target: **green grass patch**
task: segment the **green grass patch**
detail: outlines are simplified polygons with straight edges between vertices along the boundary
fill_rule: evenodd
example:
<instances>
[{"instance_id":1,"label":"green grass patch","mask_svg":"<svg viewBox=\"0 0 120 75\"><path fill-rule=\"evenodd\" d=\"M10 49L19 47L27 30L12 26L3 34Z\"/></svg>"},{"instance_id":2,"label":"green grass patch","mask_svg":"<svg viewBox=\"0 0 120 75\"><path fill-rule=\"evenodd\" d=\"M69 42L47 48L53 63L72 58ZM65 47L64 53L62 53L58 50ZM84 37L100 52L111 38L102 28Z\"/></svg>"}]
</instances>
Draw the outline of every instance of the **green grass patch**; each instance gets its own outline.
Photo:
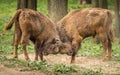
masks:
<instances>
[{"instance_id":1,"label":"green grass patch","mask_svg":"<svg viewBox=\"0 0 120 75\"><path fill-rule=\"evenodd\" d=\"M102 45L103 44L97 44L93 42L93 38L89 37L91 38L86 38L86 39L82 41L82 45L78 53L79 56L84 56L93 57L97 57L101 56L102 52L102 48L103 50Z\"/></svg>"},{"instance_id":2,"label":"green grass patch","mask_svg":"<svg viewBox=\"0 0 120 75\"><path fill-rule=\"evenodd\" d=\"M94 57L101 58L103 50L102 44L100 43L101 44L97 44L93 42L93 38L89 37L91 38L86 38L86 39L82 41L82 45L78 53L78 56L83 56L90 57ZM112 44L112 60L119 61L120 61L120 57L119 59L120 55L120 47L116 39Z\"/></svg>"},{"instance_id":3,"label":"green grass patch","mask_svg":"<svg viewBox=\"0 0 120 75\"><path fill-rule=\"evenodd\" d=\"M79 69L76 65L72 65L58 64L49 64L45 61L26 61L13 58L7 58L4 56L0 56L0 62L5 66L9 68L21 67L20 68L22 69L19 71L30 71L34 70L41 71L48 75L100 75L104 74L100 71L94 71L82 68L83 69Z\"/></svg>"}]
</instances>

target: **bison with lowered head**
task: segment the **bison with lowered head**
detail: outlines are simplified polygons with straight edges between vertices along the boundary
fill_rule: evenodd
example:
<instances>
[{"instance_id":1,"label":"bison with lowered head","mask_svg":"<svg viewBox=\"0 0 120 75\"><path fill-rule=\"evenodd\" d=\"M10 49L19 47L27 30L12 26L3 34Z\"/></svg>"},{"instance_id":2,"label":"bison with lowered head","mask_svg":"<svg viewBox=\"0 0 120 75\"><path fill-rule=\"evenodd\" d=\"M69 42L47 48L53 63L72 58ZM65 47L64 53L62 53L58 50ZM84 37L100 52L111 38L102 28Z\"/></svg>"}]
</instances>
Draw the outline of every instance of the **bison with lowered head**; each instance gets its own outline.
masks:
<instances>
[{"instance_id":1,"label":"bison with lowered head","mask_svg":"<svg viewBox=\"0 0 120 75\"><path fill-rule=\"evenodd\" d=\"M105 60L106 55L108 52L108 57L110 60L112 51L112 46L111 41L113 41L113 37L112 24L112 17L110 11L105 9L95 8L84 8L86 9L76 10L72 11L65 16L64 18L59 21L57 25L59 32L61 38L65 38L64 37L63 35L65 35L67 39L71 42L73 48L73 52L71 60L71 63L74 63L75 61L75 56L77 52L81 45L81 41L86 38L90 36L91 36L95 37L94 36L98 35L102 43L103 47L102 60ZM61 31L64 31L62 34ZM64 39L61 40L64 41Z\"/></svg>"},{"instance_id":2,"label":"bison with lowered head","mask_svg":"<svg viewBox=\"0 0 120 75\"><path fill-rule=\"evenodd\" d=\"M27 61L29 58L26 50L26 46L29 40L31 40L35 45L35 60L38 60L38 54L40 57L42 61L43 59L43 55L54 54L56 54L60 52L62 53L61 51L62 49L67 50L69 51L66 51L67 54L71 53L70 49L71 50L72 50L71 48L71 44L69 43L62 43L59 37L58 33L56 29L56 25L55 27L54 23L41 13L30 9L19 9L14 16L10 21L6 27L6 30L12 29L10 28L14 25L12 24L15 23L15 27L14 42L14 57L17 58L18 56L17 50L19 42L21 42L22 47L25 58Z\"/></svg>"}]
</instances>

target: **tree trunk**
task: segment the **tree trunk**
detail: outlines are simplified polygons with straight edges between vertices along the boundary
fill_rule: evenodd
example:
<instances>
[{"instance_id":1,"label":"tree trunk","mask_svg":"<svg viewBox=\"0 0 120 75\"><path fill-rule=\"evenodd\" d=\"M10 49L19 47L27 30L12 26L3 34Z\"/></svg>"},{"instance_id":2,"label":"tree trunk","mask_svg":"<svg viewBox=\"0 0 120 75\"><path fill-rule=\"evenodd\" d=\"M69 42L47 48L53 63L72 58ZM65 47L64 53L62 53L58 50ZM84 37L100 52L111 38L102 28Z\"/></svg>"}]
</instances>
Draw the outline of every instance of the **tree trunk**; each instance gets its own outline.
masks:
<instances>
[{"instance_id":1,"label":"tree trunk","mask_svg":"<svg viewBox=\"0 0 120 75\"><path fill-rule=\"evenodd\" d=\"M101 8L108 9L108 4L107 0L99 0L99 7Z\"/></svg>"},{"instance_id":2,"label":"tree trunk","mask_svg":"<svg viewBox=\"0 0 120 75\"><path fill-rule=\"evenodd\" d=\"M119 43L120 41L120 0L115 0L115 25L116 23L115 28L115 34L116 32L115 36L118 38L119 38Z\"/></svg>"},{"instance_id":3,"label":"tree trunk","mask_svg":"<svg viewBox=\"0 0 120 75\"><path fill-rule=\"evenodd\" d=\"M27 8L27 0L18 0L17 3L17 9L20 9Z\"/></svg>"},{"instance_id":4,"label":"tree trunk","mask_svg":"<svg viewBox=\"0 0 120 75\"><path fill-rule=\"evenodd\" d=\"M37 0L18 0L17 5L17 9L20 9L27 8L35 10L37 9Z\"/></svg>"},{"instance_id":5,"label":"tree trunk","mask_svg":"<svg viewBox=\"0 0 120 75\"><path fill-rule=\"evenodd\" d=\"M67 14L68 0L48 0L48 15L52 21L56 22L55 23L59 21L61 19Z\"/></svg>"},{"instance_id":6,"label":"tree trunk","mask_svg":"<svg viewBox=\"0 0 120 75\"><path fill-rule=\"evenodd\" d=\"M99 7L99 0L92 0L92 6L95 7Z\"/></svg>"},{"instance_id":7,"label":"tree trunk","mask_svg":"<svg viewBox=\"0 0 120 75\"><path fill-rule=\"evenodd\" d=\"M28 7L27 8L35 10L37 10L37 0L28 0Z\"/></svg>"}]
</instances>

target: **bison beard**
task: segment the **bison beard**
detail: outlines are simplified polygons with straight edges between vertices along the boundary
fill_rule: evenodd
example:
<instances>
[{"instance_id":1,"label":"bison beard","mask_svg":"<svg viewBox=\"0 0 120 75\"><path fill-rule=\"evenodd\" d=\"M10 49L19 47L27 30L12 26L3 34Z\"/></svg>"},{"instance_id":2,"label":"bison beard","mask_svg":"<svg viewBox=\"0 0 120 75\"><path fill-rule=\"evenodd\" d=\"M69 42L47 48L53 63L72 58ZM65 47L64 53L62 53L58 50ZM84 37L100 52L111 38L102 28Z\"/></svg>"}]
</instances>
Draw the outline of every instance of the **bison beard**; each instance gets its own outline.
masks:
<instances>
[{"instance_id":1,"label":"bison beard","mask_svg":"<svg viewBox=\"0 0 120 75\"><path fill-rule=\"evenodd\" d=\"M62 19L57 23L57 27L59 28L59 32L60 38L64 37L63 35L67 36L67 37L72 45L73 48L72 52L73 52L72 54L71 63L74 63L75 61L75 56L77 52L81 46L81 41L86 38L90 36L91 36L95 37L94 36L98 35L100 39L103 46L102 60L104 61L106 57L107 51L108 53L108 58L110 59L112 55L112 46L111 42L113 41L113 36L112 21L112 17L110 11L105 9L95 8L84 8L86 9L76 10L75 10L69 13ZM66 31L63 33L61 33L60 30L62 31Z\"/></svg>"}]
</instances>

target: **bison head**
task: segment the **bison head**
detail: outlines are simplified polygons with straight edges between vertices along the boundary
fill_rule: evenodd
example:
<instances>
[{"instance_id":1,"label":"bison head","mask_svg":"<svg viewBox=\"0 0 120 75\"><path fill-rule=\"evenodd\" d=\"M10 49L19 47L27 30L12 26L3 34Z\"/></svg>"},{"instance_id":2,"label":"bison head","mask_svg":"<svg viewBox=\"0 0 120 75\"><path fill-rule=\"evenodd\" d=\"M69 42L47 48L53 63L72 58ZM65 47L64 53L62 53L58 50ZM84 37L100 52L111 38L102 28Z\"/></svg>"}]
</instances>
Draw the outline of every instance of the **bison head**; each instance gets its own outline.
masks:
<instances>
[{"instance_id":1,"label":"bison head","mask_svg":"<svg viewBox=\"0 0 120 75\"><path fill-rule=\"evenodd\" d=\"M55 38L51 40L45 44L44 43L43 50L43 54L46 55L51 54L55 54L59 53L59 47L63 46L62 45L62 43L60 39L59 38Z\"/></svg>"},{"instance_id":2,"label":"bison head","mask_svg":"<svg viewBox=\"0 0 120 75\"><path fill-rule=\"evenodd\" d=\"M61 47L59 49L60 54L64 54L71 55L73 54L72 47L70 42L67 42L63 43Z\"/></svg>"},{"instance_id":3,"label":"bison head","mask_svg":"<svg viewBox=\"0 0 120 75\"><path fill-rule=\"evenodd\" d=\"M72 55L73 54L72 47L70 42L64 42L64 43L60 41L62 40L55 39L53 40L52 41L52 42L44 46L43 51L44 56L45 55L52 54L59 54L57 53L63 54Z\"/></svg>"}]
</instances>

